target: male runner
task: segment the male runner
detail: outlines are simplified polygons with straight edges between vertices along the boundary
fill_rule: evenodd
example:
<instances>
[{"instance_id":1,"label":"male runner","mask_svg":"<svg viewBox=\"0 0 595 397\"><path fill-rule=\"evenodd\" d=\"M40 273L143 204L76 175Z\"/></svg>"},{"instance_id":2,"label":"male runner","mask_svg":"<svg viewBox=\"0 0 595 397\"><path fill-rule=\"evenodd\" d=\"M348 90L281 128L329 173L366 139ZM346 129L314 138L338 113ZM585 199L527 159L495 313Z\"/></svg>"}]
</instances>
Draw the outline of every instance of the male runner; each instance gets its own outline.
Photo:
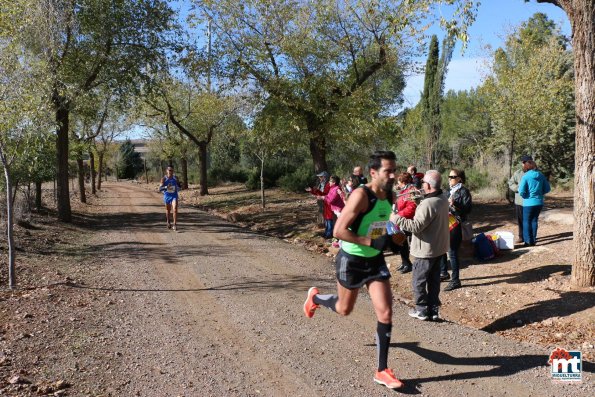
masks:
<instances>
[{"instance_id":1,"label":"male runner","mask_svg":"<svg viewBox=\"0 0 595 397\"><path fill-rule=\"evenodd\" d=\"M310 288L304 306L304 313L309 318L313 317L316 309L322 305L342 315L349 315L354 307L360 288L366 284L378 319L376 337L378 360L378 367L374 377L374 381L389 388L394 389L402 387L403 383L399 381L388 367L387 361L392 325L392 293L389 282L390 274L382 252L388 247L392 237L386 233L386 224L392 211L392 201L390 195L394 181L396 168L395 155L392 151L377 151L370 158L369 166L371 182L354 190L337 220L333 234L342 241L342 247L336 258L337 295L321 295L316 287Z\"/></svg>"},{"instance_id":2,"label":"male runner","mask_svg":"<svg viewBox=\"0 0 595 397\"><path fill-rule=\"evenodd\" d=\"M177 229L177 220L178 198L178 192L181 188L181 185L177 178L174 174L174 170L172 166L168 166L166 171L166 175L162 178L159 190L164 192L164 201L166 209L166 220L168 229L172 228L175 232ZM170 214L173 206L173 227L170 221Z\"/></svg>"}]
</instances>

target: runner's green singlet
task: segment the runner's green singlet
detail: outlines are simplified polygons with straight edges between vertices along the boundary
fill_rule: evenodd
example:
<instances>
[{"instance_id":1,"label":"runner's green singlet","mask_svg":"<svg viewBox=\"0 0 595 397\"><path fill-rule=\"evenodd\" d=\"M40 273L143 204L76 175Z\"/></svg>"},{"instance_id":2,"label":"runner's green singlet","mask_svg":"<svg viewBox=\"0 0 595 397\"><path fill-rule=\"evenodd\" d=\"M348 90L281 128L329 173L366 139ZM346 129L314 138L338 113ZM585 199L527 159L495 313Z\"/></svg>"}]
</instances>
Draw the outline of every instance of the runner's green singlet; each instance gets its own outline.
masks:
<instances>
[{"instance_id":1,"label":"runner's green singlet","mask_svg":"<svg viewBox=\"0 0 595 397\"><path fill-rule=\"evenodd\" d=\"M367 236L372 239L377 238L386 233L386 224L392 211L392 206L388 199L378 199L375 204L373 209L368 213L364 215L357 231L353 231L359 236ZM341 246L342 250L349 254L368 258L376 256L380 253L380 251L371 247L344 241L342 241Z\"/></svg>"}]
</instances>

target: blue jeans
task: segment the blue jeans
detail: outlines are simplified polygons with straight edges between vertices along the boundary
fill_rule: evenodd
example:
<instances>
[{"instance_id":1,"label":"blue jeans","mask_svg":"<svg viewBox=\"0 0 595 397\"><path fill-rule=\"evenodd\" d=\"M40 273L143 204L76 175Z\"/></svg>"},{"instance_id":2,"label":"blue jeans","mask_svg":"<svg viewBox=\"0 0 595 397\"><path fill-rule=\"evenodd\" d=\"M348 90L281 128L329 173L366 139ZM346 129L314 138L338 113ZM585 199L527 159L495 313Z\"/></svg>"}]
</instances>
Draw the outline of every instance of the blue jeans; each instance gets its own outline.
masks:
<instances>
[{"instance_id":1,"label":"blue jeans","mask_svg":"<svg viewBox=\"0 0 595 397\"><path fill-rule=\"evenodd\" d=\"M449 256L452 272L451 277L452 281L459 281L459 273L460 265L458 255L458 251L462 242L462 229L460 224L450 231L450 247L448 253L448 258ZM447 274L447 257L445 253L440 260L440 264L441 274Z\"/></svg>"},{"instance_id":2,"label":"blue jeans","mask_svg":"<svg viewBox=\"0 0 595 397\"><path fill-rule=\"evenodd\" d=\"M535 245L536 241L537 232L538 226L538 221L539 215L542 209L543 205L538 205L536 206L523 206L523 239L525 243L531 245Z\"/></svg>"},{"instance_id":3,"label":"blue jeans","mask_svg":"<svg viewBox=\"0 0 595 397\"><path fill-rule=\"evenodd\" d=\"M330 220L325 219L324 221L325 225L325 231L323 237L326 238L332 238L333 236L334 220L332 219L328 219Z\"/></svg>"}]
</instances>

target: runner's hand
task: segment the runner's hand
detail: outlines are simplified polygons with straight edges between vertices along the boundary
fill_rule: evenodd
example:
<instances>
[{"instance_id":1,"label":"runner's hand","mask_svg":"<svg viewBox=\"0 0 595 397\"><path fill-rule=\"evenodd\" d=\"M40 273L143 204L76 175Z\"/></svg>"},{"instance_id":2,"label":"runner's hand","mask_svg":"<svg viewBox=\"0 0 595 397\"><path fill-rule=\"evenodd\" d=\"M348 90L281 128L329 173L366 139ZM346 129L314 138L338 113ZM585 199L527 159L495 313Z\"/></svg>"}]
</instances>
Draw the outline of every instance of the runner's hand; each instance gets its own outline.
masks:
<instances>
[{"instance_id":1,"label":"runner's hand","mask_svg":"<svg viewBox=\"0 0 595 397\"><path fill-rule=\"evenodd\" d=\"M375 239L372 239L369 246L380 251L384 251L389 245L390 240L391 242L391 238L392 237L387 234L383 234L383 235Z\"/></svg>"}]
</instances>

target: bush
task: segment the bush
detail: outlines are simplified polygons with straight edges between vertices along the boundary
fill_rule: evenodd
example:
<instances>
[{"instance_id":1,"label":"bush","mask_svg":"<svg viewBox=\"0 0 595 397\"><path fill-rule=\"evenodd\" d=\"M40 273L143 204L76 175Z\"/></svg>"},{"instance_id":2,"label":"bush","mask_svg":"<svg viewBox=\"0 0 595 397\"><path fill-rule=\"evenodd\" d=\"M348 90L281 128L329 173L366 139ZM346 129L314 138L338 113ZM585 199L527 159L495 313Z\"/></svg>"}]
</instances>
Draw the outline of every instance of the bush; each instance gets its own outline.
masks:
<instances>
[{"instance_id":1,"label":"bush","mask_svg":"<svg viewBox=\"0 0 595 397\"><path fill-rule=\"evenodd\" d=\"M294 167L287 163L286 159L282 158L275 158L265 163L264 174L264 182L265 188L268 188L276 186L280 178L294 171ZM254 190L260 189L260 167L257 166L251 171L246 182L246 188Z\"/></svg>"},{"instance_id":2,"label":"bush","mask_svg":"<svg viewBox=\"0 0 595 397\"><path fill-rule=\"evenodd\" d=\"M305 187L313 185L313 168L311 164L307 163L301 166L291 173L284 176L279 179L279 186L283 189L287 191L296 192L303 192Z\"/></svg>"},{"instance_id":3,"label":"bush","mask_svg":"<svg viewBox=\"0 0 595 397\"><path fill-rule=\"evenodd\" d=\"M243 168L240 165L236 165L228 168L214 168L209 171L209 181L217 183L218 181L225 182L238 182L243 183L247 181L251 173L250 170Z\"/></svg>"},{"instance_id":4,"label":"bush","mask_svg":"<svg viewBox=\"0 0 595 397\"><path fill-rule=\"evenodd\" d=\"M466 181L465 185L472 191L477 191L482 189L491 185L490 181L490 177L487 171L484 171L472 168L470 168L465 171L466 177Z\"/></svg>"}]
</instances>

